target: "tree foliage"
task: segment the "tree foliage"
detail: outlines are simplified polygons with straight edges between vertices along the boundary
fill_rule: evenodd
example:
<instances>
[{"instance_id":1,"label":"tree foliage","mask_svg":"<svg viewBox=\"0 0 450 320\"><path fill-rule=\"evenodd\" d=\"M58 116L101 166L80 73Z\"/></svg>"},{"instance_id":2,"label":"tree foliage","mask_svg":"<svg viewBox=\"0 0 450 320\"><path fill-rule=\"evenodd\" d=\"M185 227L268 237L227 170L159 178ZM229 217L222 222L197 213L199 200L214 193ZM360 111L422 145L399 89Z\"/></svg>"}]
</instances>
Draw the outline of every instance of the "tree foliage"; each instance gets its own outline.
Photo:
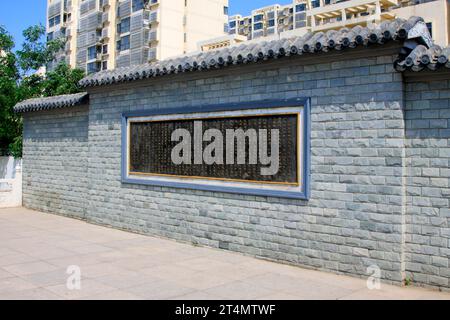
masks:
<instances>
[{"instance_id":1,"label":"tree foliage","mask_svg":"<svg viewBox=\"0 0 450 320\"><path fill-rule=\"evenodd\" d=\"M4 28L0 26L0 153L6 153L10 148L10 144L13 143L16 137L21 135L21 129L20 118L11 111L17 101L18 81L19 80L18 71L16 64L16 58L12 51L14 44L13 39L9 33Z\"/></svg>"},{"instance_id":2,"label":"tree foliage","mask_svg":"<svg viewBox=\"0 0 450 320\"><path fill-rule=\"evenodd\" d=\"M35 71L53 61L56 53L64 47L65 41L61 38L46 42L43 40L45 37L45 27L41 25L36 25L30 27L23 31L23 35L26 41L22 44L22 49L17 51L19 66L23 72L27 73L31 71Z\"/></svg>"},{"instance_id":3,"label":"tree foliage","mask_svg":"<svg viewBox=\"0 0 450 320\"><path fill-rule=\"evenodd\" d=\"M78 83L84 76L84 71L80 69L72 69L66 64L59 64L53 72L48 72L45 80L43 84L44 96L53 96L57 95L78 93L80 90Z\"/></svg>"},{"instance_id":4,"label":"tree foliage","mask_svg":"<svg viewBox=\"0 0 450 320\"><path fill-rule=\"evenodd\" d=\"M72 69L65 63L59 64L54 70L43 75L36 72L55 60L55 55L64 47L64 39L45 41L45 29L41 24L27 28L23 33L25 40L20 51L12 52L15 45L12 37L4 27L0 26L0 154L10 154L16 157L20 157L22 152L22 122L21 117L13 112L13 107L20 101L31 98L77 93L80 89L78 83L84 75L84 70Z\"/></svg>"}]
</instances>

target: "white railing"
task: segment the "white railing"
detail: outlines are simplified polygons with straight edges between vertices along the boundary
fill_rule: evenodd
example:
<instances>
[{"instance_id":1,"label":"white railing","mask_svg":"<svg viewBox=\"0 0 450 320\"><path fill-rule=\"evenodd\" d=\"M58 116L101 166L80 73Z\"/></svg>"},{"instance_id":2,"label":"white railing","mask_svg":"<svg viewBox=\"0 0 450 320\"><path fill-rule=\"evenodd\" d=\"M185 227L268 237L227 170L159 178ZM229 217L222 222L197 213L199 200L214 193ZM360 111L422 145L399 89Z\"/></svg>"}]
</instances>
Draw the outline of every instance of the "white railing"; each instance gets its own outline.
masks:
<instances>
[{"instance_id":1,"label":"white railing","mask_svg":"<svg viewBox=\"0 0 450 320\"><path fill-rule=\"evenodd\" d=\"M22 206L22 161L18 159L14 159L13 157L0 157L0 208L17 207Z\"/></svg>"}]
</instances>

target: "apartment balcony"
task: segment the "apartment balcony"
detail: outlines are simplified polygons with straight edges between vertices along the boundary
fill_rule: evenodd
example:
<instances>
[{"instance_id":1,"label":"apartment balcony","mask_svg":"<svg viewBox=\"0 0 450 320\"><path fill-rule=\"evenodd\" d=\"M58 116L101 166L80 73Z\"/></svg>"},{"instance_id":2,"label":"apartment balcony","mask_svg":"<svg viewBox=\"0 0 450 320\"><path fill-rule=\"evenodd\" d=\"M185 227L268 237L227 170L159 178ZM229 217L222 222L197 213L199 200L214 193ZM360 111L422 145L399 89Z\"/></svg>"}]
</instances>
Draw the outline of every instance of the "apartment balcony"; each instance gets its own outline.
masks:
<instances>
[{"instance_id":1,"label":"apartment balcony","mask_svg":"<svg viewBox=\"0 0 450 320\"><path fill-rule=\"evenodd\" d=\"M370 14L353 18L349 18L340 20L332 20L329 22L318 22L310 27L313 32L324 31L334 29L338 29L344 27L353 27L357 25L366 25L369 23L384 20L391 20L395 18L394 14L388 12L384 12L380 14L373 13L375 14Z\"/></svg>"},{"instance_id":2,"label":"apartment balcony","mask_svg":"<svg viewBox=\"0 0 450 320\"><path fill-rule=\"evenodd\" d=\"M343 1L335 0L323 6L314 8L307 10L307 16L313 16L322 15L325 17L329 14L339 11L346 10L359 10L361 11L373 6L378 0L345 0ZM398 0L379 0L381 7L389 7L393 6L398 5Z\"/></svg>"},{"instance_id":3,"label":"apartment balcony","mask_svg":"<svg viewBox=\"0 0 450 320\"><path fill-rule=\"evenodd\" d=\"M333 3L324 6L311 9L307 11L307 15L311 20L311 27L313 32L335 29L341 28L345 26L350 27L357 25L366 25L372 22L377 21L395 19L394 15L388 12L383 12L383 9L388 8L397 4L397 0L355 0L351 1L345 1Z\"/></svg>"}]
</instances>

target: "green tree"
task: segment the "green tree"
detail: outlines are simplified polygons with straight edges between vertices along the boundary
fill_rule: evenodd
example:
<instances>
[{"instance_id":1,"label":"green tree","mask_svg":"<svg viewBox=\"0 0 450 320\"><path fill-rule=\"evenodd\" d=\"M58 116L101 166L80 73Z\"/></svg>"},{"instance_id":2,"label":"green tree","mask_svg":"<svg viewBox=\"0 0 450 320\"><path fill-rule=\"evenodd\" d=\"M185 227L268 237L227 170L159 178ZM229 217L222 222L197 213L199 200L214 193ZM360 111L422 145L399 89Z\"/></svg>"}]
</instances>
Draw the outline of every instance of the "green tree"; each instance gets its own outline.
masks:
<instances>
[{"instance_id":1,"label":"green tree","mask_svg":"<svg viewBox=\"0 0 450 320\"><path fill-rule=\"evenodd\" d=\"M23 33L25 40L20 51L13 53L14 40L4 27L0 26L0 154L11 154L16 157L20 157L22 152L22 122L21 117L13 112L13 108L16 103L25 99L65 94L77 93L80 89L78 83L84 75L84 71L77 69L71 69L66 63L61 63L53 70L44 75L35 72L54 61L56 54L64 47L65 39L46 41L45 36L45 29L41 24L27 28Z\"/></svg>"},{"instance_id":2,"label":"green tree","mask_svg":"<svg viewBox=\"0 0 450 320\"><path fill-rule=\"evenodd\" d=\"M14 143L17 137L21 136L21 119L13 111L13 107L18 101L17 93L18 89L19 72L16 63L16 58L12 51L14 44L12 36L0 25L0 154L3 154L9 151L16 152Z\"/></svg>"},{"instance_id":3,"label":"green tree","mask_svg":"<svg viewBox=\"0 0 450 320\"><path fill-rule=\"evenodd\" d=\"M83 70L79 69L71 69L66 63L60 63L52 72L48 72L43 83L44 96L52 96L66 94L71 94L80 92L80 88L78 84L85 74Z\"/></svg>"},{"instance_id":4,"label":"green tree","mask_svg":"<svg viewBox=\"0 0 450 320\"><path fill-rule=\"evenodd\" d=\"M22 46L22 49L17 51L18 62L21 70L25 73L32 71L35 71L53 61L57 52L63 48L65 44L64 38L54 39L56 40L46 41L45 36L45 27L42 25L36 25L28 28L23 31L23 35L25 40Z\"/></svg>"}]
</instances>

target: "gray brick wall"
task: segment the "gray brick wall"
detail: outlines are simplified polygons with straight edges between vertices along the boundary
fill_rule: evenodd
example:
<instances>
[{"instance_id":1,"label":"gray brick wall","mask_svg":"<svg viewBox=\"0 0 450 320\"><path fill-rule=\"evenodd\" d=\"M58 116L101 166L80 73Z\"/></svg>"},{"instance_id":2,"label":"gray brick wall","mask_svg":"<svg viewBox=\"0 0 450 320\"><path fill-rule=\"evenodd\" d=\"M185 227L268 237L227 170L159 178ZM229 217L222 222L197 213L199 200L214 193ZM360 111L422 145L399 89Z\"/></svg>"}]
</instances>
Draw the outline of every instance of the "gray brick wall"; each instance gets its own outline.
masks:
<instances>
[{"instance_id":1,"label":"gray brick wall","mask_svg":"<svg viewBox=\"0 0 450 320\"><path fill-rule=\"evenodd\" d=\"M97 90L90 95L89 158L90 203L87 218L91 221L112 226L250 254L256 256L345 273L365 275L368 266L375 264L382 268L385 280L402 281L402 211L403 205L402 165L404 126L402 109L403 87L401 75L392 69L393 56L386 56L310 65L301 65L294 61L280 65L267 63L256 68L244 67L232 70L203 73L195 76L179 75L171 79L151 80L141 86L135 84ZM121 144L120 120L122 112L137 110L166 108L267 99L281 99L295 97L312 97L312 196L309 202L272 198L237 195L122 184L120 180Z\"/></svg>"},{"instance_id":2,"label":"gray brick wall","mask_svg":"<svg viewBox=\"0 0 450 320\"><path fill-rule=\"evenodd\" d=\"M449 223L450 213L449 205L450 191L450 80L436 80L425 82L411 82L406 85L405 102L406 146L407 176L406 181L407 189L406 216L406 275L416 283L448 287L450 275L449 261L450 251L450 227Z\"/></svg>"},{"instance_id":3,"label":"gray brick wall","mask_svg":"<svg viewBox=\"0 0 450 320\"><path fill-rule=\"evenodd\" d=\"M394 57L390 55L303 65L300 58L201 73L185 74L106 87L91 89L89 112L86 107L26 114L24 142L24 204L28 207L45 211L84 218L91 222L146 234L167 237L196 244L236 251L259 257L352 275L367 276L367 267L374 265L381 267L383 280L398 283L407 278L418 284L449 287L449 167L449 117L450 85L449 81L404 82L403 76L392 69ZM311 165L311 200L305 201L125 184L121 183L121 113L131 111L289 98L310 97L312 102Z\"/></svg>"},{"instance_id":4,"label":"gray brick wall","mask_svg":"<svg viewBox=\"0 0 450 320\"><path fill-rule=\"evenodd\" d=\"M88 202L86 198L88 178L86 174L87 170L88 131L88 106L80 106L75 108L27 113L24 114L23 179L23 205L29 208L84 219Z\"/></svg>"}]
</instances>

